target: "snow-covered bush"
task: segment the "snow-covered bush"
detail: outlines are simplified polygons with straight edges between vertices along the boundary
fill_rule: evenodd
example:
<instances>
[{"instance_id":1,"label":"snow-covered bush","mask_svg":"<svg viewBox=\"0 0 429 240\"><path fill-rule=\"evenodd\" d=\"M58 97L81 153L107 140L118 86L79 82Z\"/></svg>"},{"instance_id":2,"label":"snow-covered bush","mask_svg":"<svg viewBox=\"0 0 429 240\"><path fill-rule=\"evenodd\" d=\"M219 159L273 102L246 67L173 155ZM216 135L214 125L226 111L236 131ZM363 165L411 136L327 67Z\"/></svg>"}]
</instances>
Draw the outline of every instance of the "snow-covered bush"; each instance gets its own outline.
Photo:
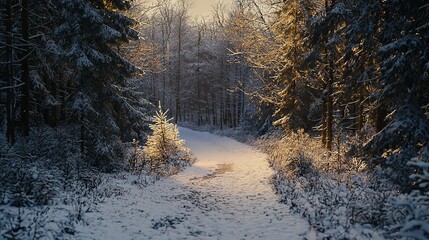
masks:
<instances>
[{"instance_id":1,"label":"snow-covered bush","mask_svg":"<svg viewBox=\"0 0 429 240\"><path fill-rule=\"evenodd\" d=\"M63 175L57 164L48 157L37 154L40 152L47 153L45 148L34 149L27 145L33 144L31 137L29 142L20 141L13 147L4 148L0 160L0 183L2 190L2 195L0 201L1 204L9 204L18 207L40 205L44 205L48 204L63 186Z\"/></svg>"},{"instance_id":2,"label":"snow-covered bush","mask_svg":"<svg viewBox=\"0 0 429 240\"><path fill-rule=\"evenodd\" d=\"M125 157L127 164L127 170L130 172L134 172L145 173L150 172L150 168L149 161L146 161L146 155L144 149L135 138L127 147L127 153L126 151Z\"/></svg>"},{"instance_id":3,"label":"snow-covered bush","mask_svg":"<svg viewBox=\"0 0 429 240\"><path fill-rule=\"evenodd\" d=\"M328 156L328 152L324 151L316 142L311 139L311 137L302 130L295 132L292 131L284 136L275 136L271 139L261 139L259 143L263 145L265 151L269 152L270 156L270 162L274 169L275 169L283 174L294 177L305 176L309 174L317 174L318 168L313 164L318 164L320 165L321 161L316 161L319 157L325 158Z\"/></svg>"},{"instance_id":4,"label":"snow-covered bush","mask_svg":"<svg viewBox=\"0 0 429 240\"><path fill-rule=\"evenodd\" d=\"M57 129L53 129L48 127L41 127L39 128L34 128L30 136L26 139L21 139L13 146L6 144L2 145L0 149L0 192L0 204L7 204L15 206L23 206L44 205L49 204L54 197L63 190L70 191L74 191L76 184L88 187L95 187L99 181L97 172L81 157L76 127L62 127Z\"/></svg>"},{"instance_id":5,"label":"snow-covered bush","mask_svg":"<svg viewBox=\"0 0 429 240\"><path fill-rule=\"evenodd\" d=\"M177 126L171 122L167 117L167 111L163 111L159 104L159 108L154 118L154 122L150 126L150 128L153 132L148 138L144 151L146 157L150 163L151 167L151 171L159 175L167 175L190 163L192 159L189 149L184 146L184 140L179 139L179 132Z\"/></svg>"},{"instance_id":6,"label":"snow-covered bush","mask_svg":"<svg viewBox=\"0 0 429 240\"><path fill-rule=\"evenodd\" d=\"M53 239L68 239L74 231L74 225L78 218L74 216L82 216L85 211L79 199L83 198L89 201L100 180L98 172L90 166L80 154L79 133L74 126L62 126L55 129L48 127L34 127L29 137L25 139L19 138L13 147L5 142L0 142L0 239L38 239L42 238Z\"/></svg>"},{"instance_id":7,"label":"snow-covered bush","mask_svg":"<svg viewBox=\"0 0 429 240\"><path fill-rule=\"evenodd\" d=\"M61 231L58 230L59 225L65 225L65 223L56 218L56 222L51 219L52 215L49 215L50 207L37 207L31 210L23 208L11 209L13 208L0 209L0 238L3 239L62 239L66 238Z\"/></svg>"},{"instance_id":8,"label":"snow-covered bush","mask_svg":"<svg viewBox=\"0 0 429 240\"><path fill-rule=\"evenodd\" d=\"M408 165L417 169L417 171L409 177L414 183L414 189L411 193L402 195L396 198L395 204L400 207L404 208L405 213L406 213L404 221L392 228L393 230L392 236L399 236L422 240L429 239L429 145L427 145L419 152L419 156L411 160Z\"/></svg>"},{"instance_id":9,"label":"snow-covered bush","mask_svg":"<svg viewBox=\"0 0 429 240\"><path fill-rule=\"evenodd\" d=\"M400 222L404 212L401 208L392 204L391 199L398 194L394 191L377 189L373 189L366 170L365 163L355 157L347 155L354 143L353 138L351 143L346 142L336 147L336 151L329 152L320 146L320 141L301 131L296 132L290 132L284 136L277 136L259 140L258 145L262 145L263 150L269 154L269 161L275 172L272 178L272 182L283 203L290 204L292 209L302 214L317 231L319 239L369 239L380 237L383 232L376 230Z\"/></svg>"}]
</instances>

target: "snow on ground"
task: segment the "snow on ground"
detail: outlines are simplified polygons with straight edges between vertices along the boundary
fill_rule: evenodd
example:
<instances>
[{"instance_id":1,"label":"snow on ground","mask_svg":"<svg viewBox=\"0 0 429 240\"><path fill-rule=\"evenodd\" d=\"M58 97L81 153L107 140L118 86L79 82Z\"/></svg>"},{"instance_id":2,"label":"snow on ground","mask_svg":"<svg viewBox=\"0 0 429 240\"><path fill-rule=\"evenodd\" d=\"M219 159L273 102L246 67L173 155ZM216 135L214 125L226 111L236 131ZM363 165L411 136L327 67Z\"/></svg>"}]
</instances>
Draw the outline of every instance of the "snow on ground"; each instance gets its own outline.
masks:
<instances>
[{"instance_id":1,"label":"snow on ground","mask_svg":"<svg viewBox=\"0 0 429 240\"><path fill-rule=\"evenodd\" d=\"M304 219L291 213L287 205L278 203L278 197L273 193L269 178L272 174L264 155L246 145L229 138L217 136L204 132L197 132L184 128L180 128L181 138L185 139L187 145L199 160L195 164L177 175L163 179L147 187L140 188L126 177L113 179L112 183L119 189L118 194L104 200L84 216L86 224L77 225L75 237L82 239L294 239L315 238L314 233Z\"/></svg>"}]
</instances>

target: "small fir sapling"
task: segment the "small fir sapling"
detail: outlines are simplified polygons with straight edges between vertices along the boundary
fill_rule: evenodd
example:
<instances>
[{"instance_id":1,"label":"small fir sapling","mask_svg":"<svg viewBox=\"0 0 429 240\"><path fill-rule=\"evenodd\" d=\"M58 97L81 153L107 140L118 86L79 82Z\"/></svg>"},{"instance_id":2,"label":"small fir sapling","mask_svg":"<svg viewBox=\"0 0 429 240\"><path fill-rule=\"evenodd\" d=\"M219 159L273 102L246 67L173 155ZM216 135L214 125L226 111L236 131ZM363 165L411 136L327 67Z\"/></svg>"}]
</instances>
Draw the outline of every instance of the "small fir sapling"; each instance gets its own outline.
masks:
<instances>
[{"instance_id":1,"label":"small fir sapling","mask_svg":"<svg viewBox=\"0 0 429 240\"><path fill-rule=\"evenodd\" d=\"M169 167L180 167L181 165L189 163L192 158L189 152L189 149L184 146L184 140L179 139L179 132L177 126L169 121L171 121L167 116L168 111L163 111L159 103L159 108L154 118L154 122L149 126L153 133L148 138L144 151L147 158L151 165L151 171L159 175L168 174Z\"/></svg>"}]
</instances>

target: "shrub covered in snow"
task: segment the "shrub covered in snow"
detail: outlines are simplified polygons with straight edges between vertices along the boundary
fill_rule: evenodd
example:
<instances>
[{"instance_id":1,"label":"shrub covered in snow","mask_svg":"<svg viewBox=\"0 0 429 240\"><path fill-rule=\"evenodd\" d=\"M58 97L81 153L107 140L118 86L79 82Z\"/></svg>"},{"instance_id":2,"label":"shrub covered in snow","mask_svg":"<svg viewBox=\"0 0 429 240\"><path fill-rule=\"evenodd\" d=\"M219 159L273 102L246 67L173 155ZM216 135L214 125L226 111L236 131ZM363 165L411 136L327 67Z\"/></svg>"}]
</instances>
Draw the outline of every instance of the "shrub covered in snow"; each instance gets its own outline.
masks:
<instances>
[{"instance_id":1,"label":"shrub covered in snow","mask_svg":"<svg viewBox=\"0 0 429 240\"><path fill-rule=\"evenodd\" d=\"M402 195L395 199L395 204L400 207L404 208L406 214L404 221L392 228L392 236L410 237L410 238L422 240L429 239L429 145L427 145L419 152L419 156L408 162L408 165L417 169L414 174L412 174L410 178L414 184L414 189L411 193Z\"/></svg>"},{"instance_id":2,"label":"shrub covered in snow","mask_svg":"<svg viewBox=\"0 0 429 240\"><path fill-rule=\"evenodd\" d=\"M288 133L279 139L278 137L262 139L258 142L269 155L269 161L275 172L272 181L283 202L290 204L292 209L302 214L317 231L319 239L365 239L382 238L383 230L401 222L405 212L402 207L393 204L392 199L398 195L397 191L389 190L392 188L383 189L378 185L374 184L368 176L365 163L357 158L347 155L350 144L342 144L337 147L337 151L329 152L320 146L320 142L302 131Z\"/></svg>"},{"instance_id":3,"label":"shrub covered in snow","mask_svg":"<svg viewBox=\"0 0 429 240\"><path fill-rule=\"evenodd\" d=\"M83 202L78 200L79 196L86 196L97 187L100 182L98 171L92 168L86 160L80 153L79 137L75 127L69 126L55 129L48 127L34 127L29 137L25 139L20 139L13 147L5 142L0 142L0 239L38 239L42 238L55 239L65 239L64 234L70 234L73 230L74 216L83 214L82 207ZM65 206L56 207L61 204Z\"/></svg>"},{"instance_id":4,"label":"shrub covered in snow","mask_svg":"<svg viewBox=\"0 0 429 240\"><path fill-rule=\"evenodd\" d=\"M291 207L302 214L318 232L318 238L323 239L368 239L389 237L393 238L428 239L429 235L429 149L428 145L422 147L417 156L407 163L408 169L415 169L409 177L412 184L413 190L409 193L399 193L403 186L392 181L386 181L386 178L375 178L374 171L379 171L386 175L386 168L369 169L364 160L347 153L353 150L346 147L355 145L351 137L351 144L347 142L338 147L336 152L329 152L319 146L320 142L301 131L288 133L279 140L279 136L263 139L259 142L270 157L269 161L276 172L272 179L277 192L281 195L282 201L291 205Z\"/></svg>"}]
</instances>

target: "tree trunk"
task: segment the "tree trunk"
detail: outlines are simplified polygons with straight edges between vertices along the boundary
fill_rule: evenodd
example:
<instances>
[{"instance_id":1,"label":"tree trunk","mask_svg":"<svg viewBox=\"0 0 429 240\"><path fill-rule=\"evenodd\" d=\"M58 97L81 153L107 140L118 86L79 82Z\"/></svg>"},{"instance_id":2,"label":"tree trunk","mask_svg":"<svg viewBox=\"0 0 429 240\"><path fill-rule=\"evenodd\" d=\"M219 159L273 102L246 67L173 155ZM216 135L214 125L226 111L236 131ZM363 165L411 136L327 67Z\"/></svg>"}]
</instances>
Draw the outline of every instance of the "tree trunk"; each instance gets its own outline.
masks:
<instances>
[{"instance_id":1,"label":"tree trunk","mask_svg":"<svg viewBox=\"0 0 429 240\"><path fill-rule=\"evenodd\" d=\"M200 56L201 38L201 31L200 29L198 33L197 50L197 62L198 66L196 72L197 70L197 122L198 126L201 126L201 103L201 85L200 80L201 82L200 75Z\"/></svg>"},{"instance_id":2,"label":"tree trunk","mask_svg":"<svg viewBox=\"0 0 429 240\"><path fill-rule=\"evenodd\" d=\"M243 81L241 87L242 87L241 92L241 100L239 119L239 124L241 120L242 117L243 119L245 112L245 90L246 84L245 86L245 81ZM248 69L246 69L246 77L248 77Z\"/></svg>"},{"instance_id":3,"label":"tree trunk","mask_svg":"<svg viewBox=\"0 0 429 240\"><path fill-rule=\"evenodd\" d=\"M165 105L166 105L166 96L165 98L166 92L166 80L167 76L166 75L168 67L167 64L167 48L168 50L167 44L168 44L166 39L165 38L165 31L163 26L162 28L162 62L164 70L163 68L162 71L162 104Z\"/></svg>"},{"instance_id":4,"label":"tree trunk","mask_svg":"<svg viewBox=\"0 0 429 240\"><path fill-rule=\"evenodd\" d=\"M385 119L387 115L387 111L385 110L383 106L378 106L375 111L375 126L377 134L379 132L386 126Z\"/></svg>"},{"instance_id":5,"label":"tree trunk","mask_svg":"<svg viewBox=\"0 0 429 240\"><path fill-rule=\"evenodd\" d=\"M361 132L359 131L363 128L364 122L364 94L363 94L361 89L359 94L358 115L358 127L357 132ZM364 87L363 85L362 87Z\"/></svg>"},{"instance_id":6,"label":"tree trunk","mask_svg":"<svg viewBox=\"0 0 429 240\"><path fill-rule=\"evenodd\" d=\"M328 150L332 150L333 134L333 93L334 73L333 52L330 52L328 48L327 49L328 40L328 36L333 33L331 28L325 38L326 63L328 64L327 89L327 94L326 98L327 102L326 123L326 147ZM329 11L329 7L328 0L325 0L325 4L326 16L327 16Z\"/></svg>"},{"instance_id":7,"label":"tree trunk","mask_svg":"<svg viewBox=\"0 0 429 240\"><path fill-rule=\"evenodd\" d=\"M30 85L29 62L29 46L28 48L29 40L29 11L28 0L22 0L22 34L24 42L24 58L22 62L22 82L24 83L23 87L22 108L22 133L24 137L29 136L30 128Z\"/></svg>"},{"instance_id":8,"label":"tree trunk","mask_svg":"<svg viewBox=\"0 0 429 240\"><path fill-rule=\"evenodd\" d=\"M14 84L13 77L13 68L12 64L13 60L12 37L12 15L11 2L10 0L6 0L6 30L7 38L6 36L7 52L6 61L8 62L6 68L7 87L6 100L5 105L6 103L6 125L7 123L6 137L9 144L14 145L16 141L16 133L15 110L15 104L16 100Z\"/></svg>"},{"instance_id":9,"label":"tree trunk","mask_svg":"<svg viewBox=\"0 0 429 240\"><path fill-rule=\"evenodd\" d=\"M182 72L181 65L182 44L182 37L183 31L182 27L183 21L183 16L179 16L178 43L178 50L177 55L178 53L177 60L178 58L177 66L176 87L176 104L175 123L182 120L181 119L181 92L180 94L181 88L181 70Z\"/></svg>"},{"instance_id":10,"label":"tree trunk","mask_svg":"<svg viewBox=\"0 0 429 240\"><path fill-rule=\"evenodd\" d=\"M327 137L326 124L327 103L326 98L327 98L324 94L322 97L322 131L322 146L325 147L326 147L326 142Z\"/></svg>"},{"instance_id":11,"label":"tree trunk","mask_svg":"<svg viewBox=\"0 0 429 240\"><path fill-rule=\"evenodd\" d=\"M331 58L329 61L329 76L327 90L328 90L326 98L327 98L327 124L326 128L327 132L327 141L326 146L328 150L332 150L333 134L333 96L332 98L333 90L334 75L333 72L333 62Z\"/></svg>"}]
</instances>

